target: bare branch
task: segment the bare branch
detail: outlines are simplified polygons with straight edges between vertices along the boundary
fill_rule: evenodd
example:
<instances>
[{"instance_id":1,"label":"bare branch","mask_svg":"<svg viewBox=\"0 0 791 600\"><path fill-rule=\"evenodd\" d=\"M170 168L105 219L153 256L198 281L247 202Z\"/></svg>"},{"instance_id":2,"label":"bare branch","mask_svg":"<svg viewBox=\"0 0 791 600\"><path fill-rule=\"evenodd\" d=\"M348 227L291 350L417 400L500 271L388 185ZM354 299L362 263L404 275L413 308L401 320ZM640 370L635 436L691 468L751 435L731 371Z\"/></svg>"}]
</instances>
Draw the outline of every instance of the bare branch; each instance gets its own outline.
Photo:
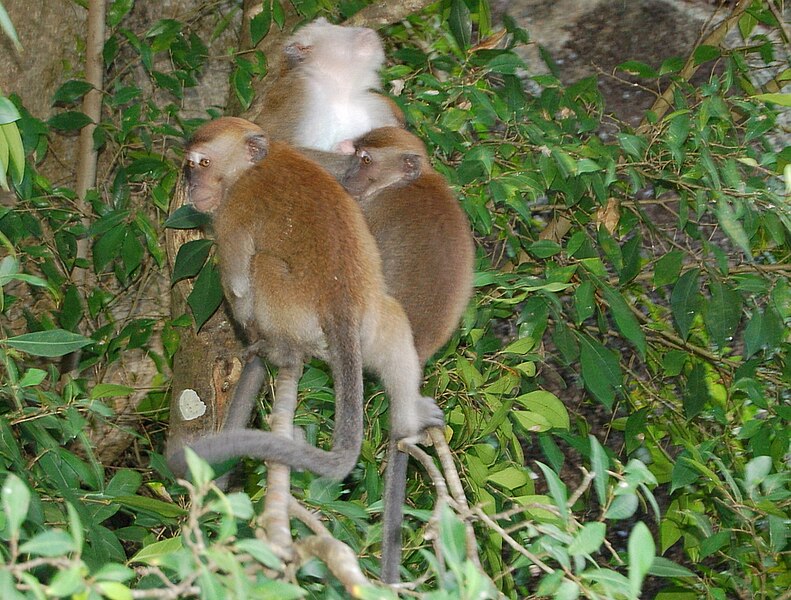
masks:
<instances>
[{"instance_id":1,"label":"bare branch","mask_svg":"<svg viewBox=\"0 0 791 600\"><path fill-rule=\"evenodd\" d=\"M474 530L469 519L470 509L459 475L454 463L452 453L444 436L443 430L438 428L430 428L428 433L433 443L443 469L444 474L453 498L459 507L459 512L464 522L468 557L476 567L481 568L481 564Z\"/></svg>"},{"instance_id":2,"label":"bare branch","mask_svg":"<svg viewBox=\"0 0 791 600\"><path fill-rule=\"evenodd\" d=\"M360 588L371 586L371 582L364 576L360 568L357 557L353 551L345 544L328 535L316 535L297 542L296 548L302 562L314 557L324 562L335 577L339 580L351 597L359 599L361 592Z\"/></svg>"},{"instance_id":3,"label":"bare branch","mask_svg":"<svg viewBox=\"0 0 791 600\"><path fill-rule=\"evenodd\" d=\"M345 25L370 27L375 29L390 24L400 21L411 14L418 12L433 4L435 0L403 0L400 2L394 2L386 0L369 5L354 15L344 23Z\"/></svg>"}]
</instances>

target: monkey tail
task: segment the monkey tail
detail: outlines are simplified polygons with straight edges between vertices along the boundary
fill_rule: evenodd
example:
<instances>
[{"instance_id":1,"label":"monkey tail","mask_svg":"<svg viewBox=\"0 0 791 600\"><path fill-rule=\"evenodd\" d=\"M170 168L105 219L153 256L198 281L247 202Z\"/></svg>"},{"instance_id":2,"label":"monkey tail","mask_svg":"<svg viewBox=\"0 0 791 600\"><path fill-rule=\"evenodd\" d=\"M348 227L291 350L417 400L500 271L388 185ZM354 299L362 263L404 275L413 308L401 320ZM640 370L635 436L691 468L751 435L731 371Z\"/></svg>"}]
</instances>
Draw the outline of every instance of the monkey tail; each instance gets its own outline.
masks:
<instances>
[{"instance_id":1,"label":"monkey tail","mask_svg":"<svg viewBox=\"0 0 791 600\"><path fill-rule=\"evenodd\" d=\"M306 443L269 432L252 429L231 428L190 441L187 445L200 456L212 463L219 463L230 459L244 456L262 460L268 460L335 479L343 479L356 464L362 443L363 427L363 392L361 348L358 328L343 324L328 330L331 349L331 366L335 383L336 397L335 426L331 451L322 450ZM167 461L172 471L179 476L186 474L187 469L184 445L168 450ZM254 364L250 374L256 373Z\"/></svg>"},{"instance_id":2,"label":"monkey tail","mask_svg":"<svg viewBox=\"0 0 791 600\"><path fill-rule=\"evenodd\" d=\"M388 445L388 461L385 472L382 547L381 579L384 583L391 584L399 583L400 577L400 568L402 552L402 538L401 531L403 516L403 506L405 497L408 456L397 448L397 440L391 438Z\"/></svg>"}]
</instances>

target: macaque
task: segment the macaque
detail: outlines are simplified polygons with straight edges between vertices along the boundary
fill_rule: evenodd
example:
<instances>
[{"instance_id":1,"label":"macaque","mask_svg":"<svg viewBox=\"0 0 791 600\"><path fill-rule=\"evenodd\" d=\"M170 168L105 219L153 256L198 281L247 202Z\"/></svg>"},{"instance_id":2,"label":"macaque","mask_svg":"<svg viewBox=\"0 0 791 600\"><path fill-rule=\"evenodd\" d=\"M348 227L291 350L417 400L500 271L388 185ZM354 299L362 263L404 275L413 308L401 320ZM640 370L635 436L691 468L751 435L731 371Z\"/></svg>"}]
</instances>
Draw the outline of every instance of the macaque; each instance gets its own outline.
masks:
<instances>
[{"instance_id":1,"label":"macaque","mask_svg":"<svg viewBox=\"0 0 791 600\"><path fill-rule=\"evenodd\" d=\"M384 53L381 41L374 30L368 28L336 26L320 18L297 31L285 44L283 69L262 100L260 113L253 120L264 129L270 140L283 140L294 146L318 150L351 153L350 141L377 127L403 125L403 114L392 100L377 92L381 86L378 72L384 61Z\"/></svg>"},{"instance_id":2,"label":"macaque","mask_svg":"<svg viewBox=\"0 0 791 600\"><path fill-rule=\"evenodd\" d=\"M357 462L363 435L363 366L371 368L380 378L390 398L391 435L396 439L414 438L431 426L443 426L443 414L432 399L420 395L421 366L406 315L398 302L386 294L377 245L367 228L359 206L327 172L283 143L269 140L259 126L239 118L221 118L199 127L186 149L186 175L189 197L197 210L212 213L222 286L234 316L246 334L252 350L264 353L271 364L288 368L313 355L330 363L336 392L335 428L330 452L270 432L248 429L229 429L189 442L189 446L205 459L217 463L239 455L268 460L336 479L344 478ZM168 458L175 473L185 472L184 453L178 448Z\"/></svg>"},{"instance_id":3,"label":"macaque","mask_svg":"<svg viewBox=\"0 0 791 600\"><path fill-rule=\"evenodd\" d=\"M381 256L385 281L389 293L400 302L411 324L415 345L421 365L446 343L455 329L472 293L474 248L469 222L443 177L430 167L424 145L420 139L401 128L388 127L373 130L355 141L355 159L340 182L360 204L368 226L375 239ZM385 483L383 538L382 580L390 584L398 581L401 551L402 508L406 485L407 456L397 450L398 437L393 437L388 448L389 457Z\"/></svg>"}]
</instances>

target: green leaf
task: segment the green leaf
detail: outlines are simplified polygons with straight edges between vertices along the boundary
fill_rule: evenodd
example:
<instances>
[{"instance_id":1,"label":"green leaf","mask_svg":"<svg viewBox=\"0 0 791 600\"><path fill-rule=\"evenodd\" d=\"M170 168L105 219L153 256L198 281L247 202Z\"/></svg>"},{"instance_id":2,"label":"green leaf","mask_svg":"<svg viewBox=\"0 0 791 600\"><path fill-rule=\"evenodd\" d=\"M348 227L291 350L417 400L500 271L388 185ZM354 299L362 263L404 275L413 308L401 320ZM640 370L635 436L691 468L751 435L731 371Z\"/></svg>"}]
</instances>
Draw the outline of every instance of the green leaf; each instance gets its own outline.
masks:
<instances>
[{"instance_id":1,"label":"green leaf","mask_svg":"<svg viewBox=\"0 0 791 600\"><path fill-rule=\"evenodd\" d=\"M127 227L124 223L113 228L96 240L93 247L93 258L95 273L101 273L113 260L119 256L122 248L122 243L126 234Z\"/></svg>"},{"instance_id":2,"label":"green leaf","mask_svg":"<svg viewBox=\"0 0 791 600\"><path fill-rule=\"evenodd\" d=\"M466 557L466 543L464 523L456 516L446 503L441 512L439 522L440 539L443 554L448 562L451 568L459 566L463 563Z\"/></svg>"},{"instance_id":3,"label":"green leaf","mask_svg":"<svg viewBox=\"0 0 791 600\"><path fill-rule=\"evenodd\" d=\"M40 369L30 368L19 381L19 387L34 387L39 385L43 382L47 375L47 372Z\"/></svg>"},{"instance_id":4,"label":"green leaf","mask_svg":"<svg viewBox=\"0 0 791 600\"><path fill-rule=\"evenodd\" d=\"M264 0L262 4L262 10L250 20L250 28L251 38L253 46L257 46L260 41L266 36L270 29L272 22L272 13L270 1Z\"/></svg>"},{"instance_id":5,"label":"green leaf","mask_svg":"<svg viewBox=\"0 0 791 600\"><path fill-rule=\"evenodd\" d=\"M50 557L63 556L76 551L77 549L71 536L64 531L59 529L50 529L35 536L20 546L20 552L39 556Z\"/></svg>"},{"instance_id":6,"label":"green leaf","mask_svg":"<svg viewBox=\"0 0 791 600\"><path fill-rule=\"evenodd\" d=\"M639 597L639 595L645 575L649 572L655 558L655 546L653 538L647 526L642 522L637 522L631 531L628 542L628 548L629 566L628 571L631 590L633 597Z\"/></svg>"},{"instance_id":7,"label":"green leaf","mask_svg":"<svg viewBox=\"0 0 791 600\"><path fill-rule=\"evenodd\" d=\"M514 401L521 404L530 411L538 414L545 418L552 428L563 429L569 430L570 426L570 420L568 412L563 402L550 392L542 390L536 390L517 397Z\"/></svg>"},{"instance_id":8,"label":"green leaf","mask_svg":"<svg viewBox=\"0 0 791 600\"><path fill-rule=\"evenodd\" d=\"M472 33L472 24L470 12L464 0L451 0L451 7L448 22L449 27L454 38L460 49L465 50L469 47Z\"/></svg>"},{"instance_id":9,"label":"green leaf","mask_svg":"<svg viewBox=\"0 0 791 600\"><path fill-rule=\"evenodd\" d=\"M618 358L614 352L606 348L596 340L587 335L576 334L580 345L580 357L582 378L586 387L596 399L610 409L614 404L616 392L621 391L623 384L623 377Z\"/></svg>"},{"instance_id":10,"label":"green leaf","mask_svg":"<svg viewBox=\"0 0 791 600\"><path fill-rule=\"evenodd\" d=\"M755 310L746 327L744 333L745 350L747 359L761 350L768 350L777 348L782 341L785 330L782 320L776 311L770 305L764 310Z\"/></svg>"},{"instance_id":11,"label":"green leaf","mask_svg":"<svg viewBox=\"0 0 791 600\"><path fill-rule=\"evenodd\" d=\"M113 581L102 581L96 583L96 586L102 595L110 600L133 600L135 597L129 587L121 583Z\"/></svg>"},{"instance_id":12,"label":"green leaf","mask_svg":"<svg viewBox=\"0 0 791 600\"><path fill-rule=\"evenodd\" d=\"M542 471L545 477L550 494L553 500L554 507L559 511L561 519L565 522L568 520L568 496L566 486L562 482L554 471L549 467L538 461L536 463Z\"/></svg>"},{"instance_id":13,"label":"green leaf","mask_svg":"<svg viewBox=\"0 0 791 600\"><path fill-rule=\"evenodd\" d=\"M696 65L700 65L704 62L710 61L720 57L721 53L718 47L707 45L701 45L696 47L693 53L693 57Z\"/></svg>"},{"instance_id":14,"label":"green leaf","mask_svg":"<svg viewBox=\"0 0 791 600\"><path fill-rule=\"evenodd\" d=\"M112 497L117 496L124 496L133 495L139 488L142 483L142 476L136 471L129 469L121 469L115 474L107 485L104 491L105 495Z\"/></svg>"},{"instance_id":15,"label":"green leaf","mask_svg":"<svg viewBox=\"0 0 791 600\"><path fill-rule=\"evenodd\" d=\"M765 102L777 104L782 106L791 107L791 93L767 93L765 94L760 94L752 96L751 98Z\"/></svg>"},{"instance_id":16,"label":"green leaf","mask_svg":"<svg viewBox=\"0 0 791 600\"><path fill-rule=\"evenodd\" d=\"M10 39L18 53L22 52L23 48L18 38L18 35L14 27L13 23L3 5L0 1L0 26L6 36Z\"/></svg>"},{"instance_id":17,"label":"green leaf","mask_svg":"<svg viewBox=\"0 0 791 600\"><path fill-rule=\"evenodd\" d=\"M135 390L131 387L115 384L98 383L93 389L90 395L91 399L96 399L112 397L123 397L131 395Z\"/></svg>"},{"instance_id":18,"label":"green leaf","mask_svg":"<svg viewBox=\"0 0 791 600\"><path fill-rule=\"evenodd\" d=\"M681 271L681 264L684 259L684 253L679 250L672 250L660 258L656 263L654 270L654 286L659 287L671 283L675 283Z\"/></svg>"},{"instance_id":19,"label":"green leaf","mask_svg":"<svg viewBox=\"0 0 791 600\"><path fill-rule=\"evenodd\" d=\"M647 148L647 143L645 139L632 134L620 133L617 136L621 147L628 155L637 160L642 160Z\"/></svg>"},{"instance_id":20,"label":"green leaf","mask_svg":"<svg viewBox=\"0 0 791 600\"><path fill-rule=\"evenodd\" d=\"M89 90L93 89L93 86L88 82L81 80L69 80L60 86L60 87L55 93L53 99L53 104L69 104L74 103L81 99Z\"/></svg>"},{"instance_id":21,"label":"green leaf","mask_svg":"<svg viewBox=\"0 0 791 600\"><path fill-rule=\"evenodd\" d=\"M493 484L510 492L515 490L525 485L529 482L529 477L523 468L511 466L491 474L486 478Z\"/></svg>"},{"instance_id":22,"label":"green leaf","mask_svg":"<svg viewBox=\"0 0 791 600\"><path fill-rule=\"evenodd\" d=\"M192 229L200 227L209 223L212 219L208 214L199 212L191 204L185 204L173 212L164 223L165 227L175 229Z\"/></svg>"},{"instance_id":23,"label":"green leaf","mask_svg":"<svg viewBox=\"0 0 791 600\"><path fill-rule=\"evenodd\" d=\"M67 111L55 115L49 119L48 124L51 128L66 131L76 131L81 129L92 122L88 116L81 112L75 111Z\"/></svg>"},{"instance_id":24,"label":"green leaf","mask_svg":"<svg viewBox=\"0 0 791 600\"><path fill-rule=\"evenodd\" d=\"M591 446L591 468L594 475L593 483L600 505L605 506L607 496L606 494L609 477L608 471L609 467L609 459L604 449L601 444L595 436L589 434L588 438Z\"/></svg>"},{"instance_id":25,"label":"green leaf","mask_svg":"<svg viewBox=\"0 0 791 600\"><path fill-rule=\"evenodd\" d=\"M107 24L112 28L116 27L132 9L134 4L134 0L114 0L108 9L107 20Z\"/></svg>"},{"instance_id":26,"label":"green leaf","mask_svg":"<svg viewBox=\"0 0 791 600\"><path fill-rule=\"evenodd\" d=\"M94 342L93 340L84 336L60 329L50 330L21 335L6 339L4 343L9 346L35 356L52 357L62 356Z\"/></svg>"},{"instance_id":27,"label":"green leaf","mask_svg":"<svg viewBox=\"0 0 791 600\"><path fill-rule=\"evenodd\" d=\"M30 504L31 494L26 484L15 474L9 473L5 479L0 492L0 496L9 534L13 537L18 538L22 523L25 521Z\"/></svg>"},{"instance_id":28,"label":"green leaf","mask_svg":"<svg viewBox=\"0 0 791 600\"><path fill-rule=\"evenodd\" d=\"M658 73L649 65L638 61L630 60L617 65L617 68L631 74L646 78L654 78L658 77Z\"/></svg>"},{"instance_id":29,"label":"green leaf","mask_svg":"<svg viewBox=\"0 0 791 600\"><path fill-rule=\"evenodd\" d=\"M223 296L220 278L218 271L213 264L207 262L201 270L187 299L188 304L191 309L198 330L214 313L219 307L222 302Z\"/></svg>"},{"instance_id":30,"label":"green leaf","mask_svg":"<svg viewBox=\"0 0 791 600\"><path fill-rule=\"evenodd\" d=\"M188 241L179 248L173 269L171 283L175 283L182 279L196 276L204 265L213 244L212 240L201 239L197 240Z\"/></svg>"},{"instance_id":31,"label":"green leaf","mask_svg":"<svg viewBox=\"0 0 791 600\"><path fill-rule=\"evenodd\" d=\"M7 97L0 95L0 124L4 124L11 123L20 119L21 116L15 104Z\"/></svg>"},{"instance_id":32,"label":"green leaf","mask_svg":"<svg viewBox=\"0 0 791 600\"><path fill-rule=\"evenodd\" d=\"M610 308L613 317L618 328L621 332L637 349L643 359L645 359L646 351L646 338L638 321L623 298L621 294L609 286L603 285L601 287L604 297Z\"/></svg>"},{"instance_id":33,"label":"green leaf","mask_svg":"<svg viewBox=\"0 0 791 600\"><path fill-rule=\"evenodd\" d=\"M130 559L130 562L135 562L142 563L154 566L161 565L164 558L182 549L183 545L181 537L166 539L152 543L144 547Z\"/></svg>"},{"instance_id":34,"label":"green leaf","mask_svg":"<svg viewBox=\"0 0 791 600\"><path fill-rule=\"evenodd\" d=\"M568 548L568 552L573 555L590 555L597 551L601 546L604 541L606 532L606 527L604 523L600 522L592 522L584 524L580 531L578 531Z\"/></svg>"},{"instance_id":35,"label":"green leaf","mask_svg":"<svg viewBox=\"0 0 791 600\"><path fill-rule=\"evenodd\" d=\"M639 501L637 495L633 493L627 493L616 497L605 514L605 519L622 520L631 518L635 513L639 506Z\"/></svg>"},{"instance_id":36,"label":"green leaf","mask_svg":"<svg viewBox=\"0 0 791 600\"><path fill-rule=\"evenodd\" d=\"M248 553L256 560L269 568L278 570L282 568L282 562L272 550L268 544L260 539L244 539L237 541L235 545L240 551Z\"/></svg>"},{"instance_id":37,"label":"green leaf","mask_svg":"<svg viewBox=\"0 0 791 600\"><path fill-rule=\"evenodd\" d=\"M78 564L69 568L60 570L56 573L48 587L48 593L53 597L59 597L72 596L85 589L85 584L83 576L85 569L83 564Z\"/></svg>"},{"instance_id":38,"label":"green leaf","mask_svg":"<svg viewBox=\"0 0 791 600\"><path fill-rule=\"evenodd\" d=\"M683 400L684 410L687 419L691 419L701 413L710 400L710 396L708 386L706 380L706 370L702 363L696 362L688 377Z\"/></svg>"},{"instance_id":39,"label":"green leaf","mask_svg":"<svg viewBox=\"0 0 791 600\"><path fill-rule=\"evenodd\" d=\"M16 123L8 123L0 125L0 136L5 137L5 144L7 145L9 170L15 183L18 184L23 180L25 165L25 152L19 129Z\"/></svg>"},{"instance_id":40,"label":"green leaf","mask_svg":"<svg viewBox=\"0 0 791 600\"><path fill-rule=\"evenodd\" d=\"M684 273L678 280L672 291L671 298L671 310L678 330L684 340L688 337L690 328L693 322L695 317L700 310L701 298L700 294L699 269L695 268Z\"/></svg>"},{"instance_id":41,"label":"green leaf","mask_svg":"<svg viewBox=\"0 0 791 600\"><path fill-rule=\"evenodd\" d=\"M579 325L594 314L595 310L594 293L593 283L590 281L585 281L580 284L575 292L574 297L576 313L576 323Z\"/></svg>"},{"instance_id":42,"label":"green leaf","mask_svg":"<svg viewBox=\"0 0 791 600\"><path fill-rule=\"evenodd\" d=\"M670 578L695 577L695 573L688 569L666 558L660 556L656 556L653 561L648 573L654 576Z\"/></svg>"},{"instance_id":43,"label":"green leaf","mask_svg":"<svg viewBox=\"0 0 791 600\"><path fill-rule=\"evenodd\" d=\"M736 216L728 201L724 198L720 198L717 204L717 217L720 224L728 236L735 244L741 248L748 258L752 258L752 254L750 245L750 241L741 223Z\"/></svg>"},{"instance_id":44,"label":"green leaf","mask_svg":"<svg viewBox=\"0 0 791 600\"><path fill-rule=\"evenodd\" d=\"M714 343L722 350L726 345L733 343L733 337L741 320L742 296L727 284L717 279L713 279L709 282L710 300L703 305L704 323Z\"/></svg>"},{"instance_id":45,"label":"green leaf","mask_svg":"<svg viewBox=\"0 0 791 600\"><path fill-rule=\"evenodd\" d=\"M120 495L113 498L114 503L131 508L137 511L150 513L159 517L163 517L173 519L185 516L187 512L178 506L169 502L165 502L152 498L134 495Z\"/></svg>"}]
</instances>

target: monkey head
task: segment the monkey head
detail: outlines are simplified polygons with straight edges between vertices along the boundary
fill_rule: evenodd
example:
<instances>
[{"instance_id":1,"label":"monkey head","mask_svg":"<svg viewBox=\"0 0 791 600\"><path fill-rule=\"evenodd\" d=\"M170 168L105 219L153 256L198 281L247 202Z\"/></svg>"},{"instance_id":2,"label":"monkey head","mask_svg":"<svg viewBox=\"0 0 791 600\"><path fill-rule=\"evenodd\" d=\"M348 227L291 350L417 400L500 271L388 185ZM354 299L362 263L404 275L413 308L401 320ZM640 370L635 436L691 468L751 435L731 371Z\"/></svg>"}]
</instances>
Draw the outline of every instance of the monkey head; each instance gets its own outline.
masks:
<instances>
[{"instance_id":1,"label":"monkey head","mask_svg":"<svg viewBox=\"0 0 791 600\"><path fill-rule=\"evenodd\" d=\"M233 117L223 117L204 124L196 130L186 147L184 173L186 181L189 200L197 211L211 213L219 207L225 193L239 177L242 173L264 158L267 154L269 145L268 140L262 129L253 123L244 119Z\"/></svg>"},{"instance_id":2,"label":"monkey head","mask_svg":"<svg viewBox=\"0 0 791 600\"><path fill-rule=\"evenodd\" d=\"M349 77L371 79L359 82L361 88L378 89L380 85L377 72L383 64L385 57L382 43L378 35L373 29L361 27L349 27L334 25L321 17L298 30L285 44L284 55L287 68L299 68L318 73L325 77L336 75L344 79L343 84L347 86Z\"/></svg>"},{"instance_id":3,"label":"monkey head","mask_svg":"<svg viewBox=\"0 0 791 600\"><path fill-rule=\"evenodd\" d=\"M402 187L418 179L421 175L424 164L427 165L428 158L422 142L413 135L400 128L394 127L383 127L371 131L354 142L355 159L341 179L342 184L352 196L359 200L364 200L376 195L384 189Z\"/></svg>"}]
</instances>

